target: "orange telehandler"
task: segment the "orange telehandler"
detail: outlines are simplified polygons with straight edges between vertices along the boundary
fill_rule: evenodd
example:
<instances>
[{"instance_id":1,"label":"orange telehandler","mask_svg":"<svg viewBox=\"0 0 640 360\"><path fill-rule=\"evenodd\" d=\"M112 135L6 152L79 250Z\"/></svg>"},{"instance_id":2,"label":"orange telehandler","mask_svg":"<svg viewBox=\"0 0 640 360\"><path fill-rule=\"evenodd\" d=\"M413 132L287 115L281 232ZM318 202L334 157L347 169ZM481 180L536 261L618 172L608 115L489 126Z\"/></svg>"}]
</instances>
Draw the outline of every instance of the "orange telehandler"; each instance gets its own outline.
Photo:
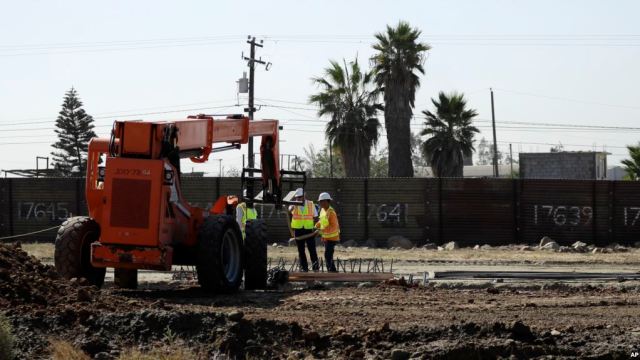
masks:
<instances>
[{"instance_id":1,"label":"orange telehandler","mask_svg":"<svg viewBox=\"0 0 640 360\"><path fill-rule=\"evenodd\" d=\"M261 136L260 168L246 168L242 170L240 195L250 208L257 202L280 205L292 203L283 199L282 183L293 183L304 186L306 178L303 172L279 169L278 120L249 121L246 117L235 115L220 120L207 115L196 115L183 120L150 122L136 121L115 121L110 138L95 138L90 141L86 169L86 197L89 215L69 218L60 226L55 243L55 266L59 273L66 278L83 277L96 286L103 284L107 267L114 267L114 284L126 288L137 287L137 269L171 270L172 265L195 265L199 284L206 290L220 292L234 291L240 287L244 276L244 289L265 288L267 278L267 240L266 225L263 220L247 221L245 239L233 215L234 205L227 202L227 196L221 196L210 210L192 206L184 199L181 187L180 158L188 158L197 163L206 162L211 153L239 148L253 136ZM100 166L103 157L105 166ZM260 190L256 197L254 191Z\"/></svg>"}]
</instances>

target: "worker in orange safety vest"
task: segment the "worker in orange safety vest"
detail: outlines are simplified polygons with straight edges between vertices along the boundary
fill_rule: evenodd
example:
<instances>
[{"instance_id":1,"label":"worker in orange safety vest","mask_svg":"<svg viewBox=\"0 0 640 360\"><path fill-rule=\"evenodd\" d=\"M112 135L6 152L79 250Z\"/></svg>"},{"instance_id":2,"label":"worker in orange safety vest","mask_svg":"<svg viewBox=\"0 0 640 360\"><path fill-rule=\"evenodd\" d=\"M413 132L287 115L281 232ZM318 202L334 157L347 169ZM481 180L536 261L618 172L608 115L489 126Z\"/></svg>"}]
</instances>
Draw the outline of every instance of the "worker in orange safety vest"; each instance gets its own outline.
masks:
<instances>
[{"instance_id":1,"label":"worker in orange safety vest","mask_svg":"<svg viewBox=\"0 0 640 360\"><path fill-rule=\"evenodd\" d=\"M340 228L337 216L337 214L331 205L332 198L329 193L324 192L319 195L318 201L321 208L319 219L315 226L320 232L325 248L325 260L328 272L337 272L333 259L334 248L340 240Z\"/></svg>"},{"instance_id":2,"label":"worker in orange safety vest","mask_svg":"<svg viewBox=\"0 0 640 360\"><path fill-rule=\"evenodd\" d=\"M307 237L304 236L314 232L314 219L318 217L318 212L313 202L304 198L304 190L298 187L294 195L294 200L303 203L303 205L292 205L288 208L291 214L291 229L293 233L298 251L300 266L302 272L307 272L309 269L305 249L305 244L308 249L310 258L312 264L312 268L315 272L319 270L319 265L315 241L315 236ZM297 239L302 236L304 239Z\"/></svg>"}]
</instances>

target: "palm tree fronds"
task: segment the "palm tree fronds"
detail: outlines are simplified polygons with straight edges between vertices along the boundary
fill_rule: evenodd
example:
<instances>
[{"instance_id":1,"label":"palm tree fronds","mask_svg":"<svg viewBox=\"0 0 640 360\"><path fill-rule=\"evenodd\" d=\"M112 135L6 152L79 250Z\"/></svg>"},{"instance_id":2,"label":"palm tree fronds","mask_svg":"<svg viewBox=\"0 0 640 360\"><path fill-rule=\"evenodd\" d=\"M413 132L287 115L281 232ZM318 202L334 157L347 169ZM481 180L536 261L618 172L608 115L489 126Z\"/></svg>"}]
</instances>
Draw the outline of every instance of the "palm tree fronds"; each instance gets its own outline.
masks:
<instances>
[{"instance_id":1,"label":"palm tree fronds","mask_svg":"<svg viewBox=\"0 0 640 360\"><path fill-rule=\"evenodd\" d=\"M473 109L466 109L466 101L461 93L453 93L447 94L440 92L437 99L431 99L435 109L435 113L428 110L422 112L425 116L424 128L420 135L429 137L423 143L423 153L430 164L435 175L439 177L461 177L463 168L463 156L471 156L474 150L474 135L480 131L472 123L473 118L477 116L477 112Z\"/></svg>"}]
</instances>

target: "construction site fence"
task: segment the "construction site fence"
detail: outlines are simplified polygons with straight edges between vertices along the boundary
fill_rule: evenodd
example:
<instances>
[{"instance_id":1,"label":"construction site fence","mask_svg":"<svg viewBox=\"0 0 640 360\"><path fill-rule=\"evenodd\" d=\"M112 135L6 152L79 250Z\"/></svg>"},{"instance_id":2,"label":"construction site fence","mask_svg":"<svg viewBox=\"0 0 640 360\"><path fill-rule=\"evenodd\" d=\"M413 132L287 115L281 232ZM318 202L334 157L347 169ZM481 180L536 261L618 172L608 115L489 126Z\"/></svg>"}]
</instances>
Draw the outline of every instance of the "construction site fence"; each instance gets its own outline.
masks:
<instances>
[{"instance_id":1,"label":"construction site fence","mask_svg":"<svg viewBox=\"0 0 640 360\"><path fill-rule=\"evenodd\" d=\"M306 192L308 199L315 200L320 192L329 192L334 199L333 205L339 216L342 241L353 240L360 244L386 246L390 237L399 235L411 240L417 247L426 243L444 243L454 240L463 246L488 244L493 246L517 243L535 244L544 236L548 236L563 246L578 241L603 246L613 243L630 244L640 241L640 183L629 181L598 181L533 179L439 178L312 178L307 181ZM88 214L84 193L84 178L6 178L0 180L0 238L28 233L58 225L68 217ZM240 178L182 177L183 194L191 204L207 208L220 196L239 193ZM257 204L258 215L268 223L270 242L285 242L290 238L284 210L270 204ZM53 241L56 233L51 231L15 239L23 241Z\"/></svg>"}]
</instances>

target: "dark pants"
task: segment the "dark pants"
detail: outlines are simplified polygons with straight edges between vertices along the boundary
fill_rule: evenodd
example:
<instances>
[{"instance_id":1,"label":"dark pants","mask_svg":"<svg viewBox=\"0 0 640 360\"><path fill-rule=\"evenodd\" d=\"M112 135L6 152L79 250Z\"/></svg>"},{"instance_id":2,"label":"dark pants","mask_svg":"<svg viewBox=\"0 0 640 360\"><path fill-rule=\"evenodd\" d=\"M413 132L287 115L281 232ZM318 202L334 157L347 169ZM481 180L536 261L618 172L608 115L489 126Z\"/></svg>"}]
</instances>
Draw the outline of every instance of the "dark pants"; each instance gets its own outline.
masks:
<instances>
[{"instance_id":1,"label":"dark pants","mask_svg":"<svg viewBox=\"0 0 640 360\"><path fill-rule=\"evenodd\" d=\"M335 272L337 271L333 260L334 249L338 241L326 241L324 247L325 245L325 253L324 251L325 260L327 267L327 271L331 272Z\"/></svg>"},{"instance_id":2,"label":"dark pants","mask_svg":"<svg viewBox=\"0 0 640 360\"><path fill-rule=\"evenodd\" d=\"M305 242L309 252L310 258L312 265L313 270L319 270L319 265L318 258L316 250L315 242L315 238L313 237L303 240L296 240L301 270L304 271L308 271L308 264L306 255L305 250ZM314 232L314 229L294 229L295 238L307 234Z\"/></svg>"}]
</instances>

